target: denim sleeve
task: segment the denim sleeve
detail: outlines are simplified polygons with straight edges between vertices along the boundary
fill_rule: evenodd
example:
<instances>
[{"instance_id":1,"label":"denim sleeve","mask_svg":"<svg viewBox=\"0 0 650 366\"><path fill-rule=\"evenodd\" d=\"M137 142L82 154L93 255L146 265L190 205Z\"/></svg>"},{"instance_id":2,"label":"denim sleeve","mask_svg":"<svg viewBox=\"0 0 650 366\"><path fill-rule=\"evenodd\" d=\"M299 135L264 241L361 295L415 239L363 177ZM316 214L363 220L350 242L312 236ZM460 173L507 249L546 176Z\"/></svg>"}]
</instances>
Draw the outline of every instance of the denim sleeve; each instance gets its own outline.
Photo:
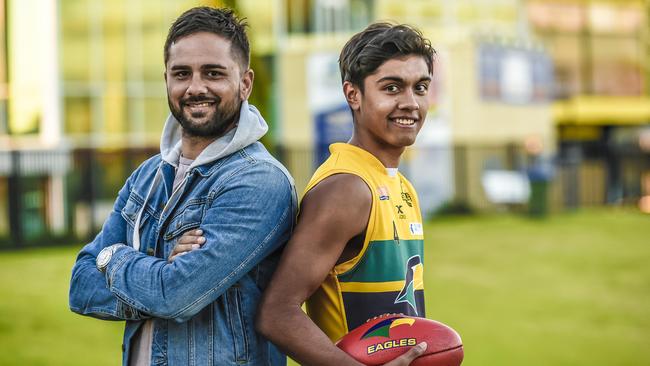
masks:
<instances>
[{"instance_id":1,"label":"denim sleeve","mask_svg":"<svg viewBox=\"0 0 650 366\"><path fill-rule=\"evenodd\" d=\"M122 248L115 253L107 268L106 274L110 290L119 298L143 312L155 317L173 319L180 322L187 320L216 299L263 259L287 241L294 221L296 206L293 186L279 168L267 163L258 162L229 177L227 186L220 189L206 213L200 227L203 231L207 242L201 248L179 257L169 264L166 260L144 255L129 248Z\"/></svg>"},{"instance_id":2,"label":"denim sleeve","mask_svg":"<svg viewBox=\"0 0 650 366\"><path fill-rule=\"evenodd\" d=\"M114 294L109 291L104 275L96 269L96 257L102 249L113 244L126 242L126 223L121 215L121 211L125 204L129 194L132 181L136 175L137 169L121 189L113 208L101 231L92 242L84 246L78 255L72 271L69 294L69 306L72 311L79 314L107 320L136 320L146 318L140 312L117 298Z\"/></svg>"}]
</instances>

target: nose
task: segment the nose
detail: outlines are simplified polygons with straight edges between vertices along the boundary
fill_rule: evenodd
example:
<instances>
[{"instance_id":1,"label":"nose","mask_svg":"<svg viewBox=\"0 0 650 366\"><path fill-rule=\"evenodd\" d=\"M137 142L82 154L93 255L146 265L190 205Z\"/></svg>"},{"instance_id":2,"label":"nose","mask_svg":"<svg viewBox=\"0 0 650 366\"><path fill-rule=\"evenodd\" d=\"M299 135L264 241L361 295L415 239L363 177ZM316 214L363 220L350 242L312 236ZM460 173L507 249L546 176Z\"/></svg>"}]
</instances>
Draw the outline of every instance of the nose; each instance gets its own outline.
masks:
<instances>
[{"instance_id":1,"label":"nose","mask_svg":"<svg viewBox=\"0 0 650 366\"><path fill-rule=\"evenodd\" d=\"M416 96L412 89L406 89L400 96L398 102L398 109L408 110L410 111L419 109L419 105L417 102Z\"/></svg>"},{"instance_id":2,"label":"nose","mask_svg":"<svg viewBox=\"0 0 650 366\"><path fill-rule=\"evenodd\" d=\"M186 92L189 96L202 95L207 94L207 88L206 84L200 74L201 73L193 73L190 83L187 88Z\"/></svg>"}]
</instances>

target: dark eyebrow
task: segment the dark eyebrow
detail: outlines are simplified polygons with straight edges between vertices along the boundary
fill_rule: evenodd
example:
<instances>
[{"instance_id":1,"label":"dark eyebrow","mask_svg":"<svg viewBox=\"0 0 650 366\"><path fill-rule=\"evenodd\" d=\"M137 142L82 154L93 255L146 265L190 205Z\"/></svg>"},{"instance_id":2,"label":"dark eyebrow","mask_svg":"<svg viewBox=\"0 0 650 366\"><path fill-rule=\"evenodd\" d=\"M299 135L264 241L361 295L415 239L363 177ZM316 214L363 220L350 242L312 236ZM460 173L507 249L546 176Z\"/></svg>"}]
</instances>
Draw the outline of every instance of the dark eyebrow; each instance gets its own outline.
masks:
<instances>
[{"instance_id":1,"label":"dark eyebrow","mask_svg":"<svg viewBox=\"0 0 650 366\"><path fill-rule=\"evenodd\" d=\"M185 70L190 69L190 67L185 65L175 65L171 67L172 72L173 71L180 70Z\"/></svg>"},{"instance_id":2,"label":"dark eyebrow","mask_svg":"<svg viewBox=\"0 0 650 366\"><path fill-rule=\"evenodd\" d=\"M220 69L227 70L227 67L220 64L207 64L201 66L201 69Z\"/></svg>"},{"instance_id":3,"label":"dark eyebrow","mask_svg":"<svg viewBox=\"0 0 650 366\"><path fill-rule=\"evenodd\" d=\"M224 66L219 64L208 64L200 66L202 67L200 68L204 70L209 69L207 70L214 69L220 69L227 70L227 67ZM173 71L178 70L186 70L191 69L191 67L187 65L175 65L171 67L172 72Z\"/></svg>"},{"instance_id":4,"label":"dark eyebrow","mask_svg":"<svg viewBox=\"0 0 650 366\"><path fill-rule=\"evenodd\" d=\"M377 80L377 83L381 83L385 81L392 81L402 83L404 80L402 78L394 76L387 76Z\"/></svg>"},{"instance_id":5,"label":"dark eyebrow","mask_svg":"<svg viewBox=\"0 0 650 366\"><path fill-rule=\"evenodd\" d=\"M400 83L404 83L404 79L400 77L394 76L387 76L377 80L377 84L386 81L392 81ZM433 79L429 76L422 76L418 81L418 83L424 81L430 81Z\"/></svg>"}]
</instances>

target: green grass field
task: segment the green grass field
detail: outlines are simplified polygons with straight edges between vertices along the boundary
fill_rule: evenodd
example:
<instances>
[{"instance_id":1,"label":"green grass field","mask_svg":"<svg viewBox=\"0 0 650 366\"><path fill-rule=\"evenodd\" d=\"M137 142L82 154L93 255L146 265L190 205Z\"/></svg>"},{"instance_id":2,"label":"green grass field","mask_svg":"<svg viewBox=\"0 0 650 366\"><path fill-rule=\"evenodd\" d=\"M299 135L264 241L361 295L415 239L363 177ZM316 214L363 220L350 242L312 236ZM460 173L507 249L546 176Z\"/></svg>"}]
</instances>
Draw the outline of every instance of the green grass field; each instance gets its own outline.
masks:
<instances>
[{"instance_id":1,"label":"green grass field","mask_svg":"<svg viewBox=\"0 0 650 366\"><path fill-rule=\"evenodd\" d=\"M545 220L534 220L509 215L436 219L425 227L426 245L425 269L428 317L445 322L459 331L465 343L465 366L540 365L650 365L650 237L650 217L627 210L597 210L557 215ZM69 273L78 247L0 252L0 365L116 365L120 363L121 323L100 321L72 314L67 307Z\"/></svg>"}]
</instances>

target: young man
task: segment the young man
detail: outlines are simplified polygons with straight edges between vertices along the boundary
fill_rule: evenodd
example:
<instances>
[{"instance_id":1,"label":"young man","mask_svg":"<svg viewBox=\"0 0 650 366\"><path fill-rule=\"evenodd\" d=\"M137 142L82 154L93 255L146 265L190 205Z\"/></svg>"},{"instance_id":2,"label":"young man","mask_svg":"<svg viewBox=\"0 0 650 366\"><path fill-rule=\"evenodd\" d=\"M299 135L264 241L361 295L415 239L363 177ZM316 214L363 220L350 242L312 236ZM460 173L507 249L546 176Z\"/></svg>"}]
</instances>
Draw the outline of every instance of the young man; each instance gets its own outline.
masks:
<instances>
[{"instance_id":1,"label":"young man","mask_svg":"<svg viewBox=\"0 0 650 366\"><path fill-rule=\"evenodd\" d=\"M166 122L161 140L161 153L144 162L131 176L119 193L114 208L98 236L81 250L73 269L70 290L70 309L80 314L108 320L126 320L123 348L123 365L270 365L285 364L287 358L254 331L253 324L258 302L279 259L278 250L290 236L297 205L291 177L258 141L268 128L256 108L247 103L253 84L253 72L249 67L249 46L244 24L230 10L201 7L184 12L171 26L164 49L166 86L171 115Z\"/></svg>"},{"instance_id":2,"label":"young man","mask_svg":"<svg viewBox=\"0 0 650 366\"><path fill-rule=\"evenodd\" d=\"M309 183L301 205L298 225L284 253L277 271L263 298L257 320L257 330L302 364L317 365L359 365L331 343L372 317L387 313L402 313L424 317L423 274L423 244L422 221L416 193L411 185L397 170L401 156L406 147L413 144L426 116L429 105L427 95L432 76L433 48L420 32L408 26L379 23L370 26L350 39L342 51L339 59L344 94L352 111L354 122L353 136L347 144L333 144L330 148L331 156L316 172ZM427 344L419 344L389 365L405 365L424 352ZM300 308L306 300L309 318Z\"/></svg>"}]
</instances>

